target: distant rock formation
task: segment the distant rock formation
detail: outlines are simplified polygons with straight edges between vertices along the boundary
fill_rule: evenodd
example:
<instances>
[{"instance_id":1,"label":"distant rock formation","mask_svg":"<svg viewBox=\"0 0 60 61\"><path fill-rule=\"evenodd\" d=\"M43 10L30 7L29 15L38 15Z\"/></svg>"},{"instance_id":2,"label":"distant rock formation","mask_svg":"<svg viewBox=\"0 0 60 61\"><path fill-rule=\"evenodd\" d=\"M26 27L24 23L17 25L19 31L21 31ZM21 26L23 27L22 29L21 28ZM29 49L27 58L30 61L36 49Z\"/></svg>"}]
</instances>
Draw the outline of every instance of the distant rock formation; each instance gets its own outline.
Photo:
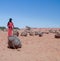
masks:
<instances>
[{"instance_id":1,"label":"distant rock formation","mask_svg":"<svg viewBox=\"0 0 60 61\"><path fill-rule=\"evenodd\" d=\"M26 30L31 30L31 27L27 26L26 25Z\"/></svg>"}]
</instances>

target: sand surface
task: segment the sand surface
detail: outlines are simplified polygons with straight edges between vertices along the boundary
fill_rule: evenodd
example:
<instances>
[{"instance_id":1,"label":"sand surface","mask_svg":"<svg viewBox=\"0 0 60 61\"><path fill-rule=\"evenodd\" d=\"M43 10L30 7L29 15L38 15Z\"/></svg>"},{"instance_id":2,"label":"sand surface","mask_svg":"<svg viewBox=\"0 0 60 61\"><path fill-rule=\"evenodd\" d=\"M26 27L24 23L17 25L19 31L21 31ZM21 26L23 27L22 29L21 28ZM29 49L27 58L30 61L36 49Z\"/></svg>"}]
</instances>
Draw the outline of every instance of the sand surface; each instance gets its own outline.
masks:
<instances>
[{"instance_id":1,"label":"sand surface","mask_svg":"<svg viewBox=\"0 0 60 61\"><path fill-rule=\"evenodd\" d=\"M7 48L7 32L0 31L0 61L60 61L60 39L58 39L54 38L54 35L56 35L52 33L46 34L44 34L43 37L33 36L29 36L25 37L19 36L20 39L22 43L22 48L16 49L11 49ZM23 31L19 31L20 33ZM42 29L41 30L42 32Z\"/></svg>"}]
</instances>

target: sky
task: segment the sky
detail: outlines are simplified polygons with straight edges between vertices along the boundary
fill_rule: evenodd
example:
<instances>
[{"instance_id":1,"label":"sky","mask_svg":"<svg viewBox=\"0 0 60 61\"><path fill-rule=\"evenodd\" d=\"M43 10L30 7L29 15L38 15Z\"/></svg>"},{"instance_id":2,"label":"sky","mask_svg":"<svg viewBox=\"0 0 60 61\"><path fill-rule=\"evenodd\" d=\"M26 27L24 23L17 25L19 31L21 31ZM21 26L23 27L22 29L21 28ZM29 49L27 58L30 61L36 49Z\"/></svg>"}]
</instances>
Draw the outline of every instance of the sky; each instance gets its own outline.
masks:
<instances>
[{"instance_id":1,"label":"sky","mask_svg":"<svg viewBox=\"0 0 60 61\"><path fill-rule=\"evenodd\" d=\"M58 27L59 29L60 25L60 0L0 0L0 26L4 26L7 27L7 22L9 21L9 17L10 18L14 19L12 20L14 24L15 27L24 28L26 26L28 26L36 28L54 28L52 27L57 28Z\"/></svg>"}]
</instances>

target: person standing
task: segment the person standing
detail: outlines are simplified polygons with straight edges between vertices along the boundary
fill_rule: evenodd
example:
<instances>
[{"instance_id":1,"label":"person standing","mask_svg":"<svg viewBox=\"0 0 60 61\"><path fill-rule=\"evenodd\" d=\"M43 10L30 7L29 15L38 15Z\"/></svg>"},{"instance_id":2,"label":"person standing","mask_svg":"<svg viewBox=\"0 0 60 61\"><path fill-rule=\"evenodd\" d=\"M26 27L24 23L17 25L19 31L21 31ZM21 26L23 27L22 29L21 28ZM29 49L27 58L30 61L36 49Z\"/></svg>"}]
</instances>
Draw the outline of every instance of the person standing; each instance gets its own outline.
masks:
<instances>
[{"instance_id":1,"label":"person standing","mask_svg":"<svg viewBox=\"0 0 60 61\"><path fill-rule=\"evenodd\" d=\"M12 36L13 35L13 31L14 25L12 21L12 18L10 18L7 24L8 30L8 36Z\"/></svg>"}]
</instances>

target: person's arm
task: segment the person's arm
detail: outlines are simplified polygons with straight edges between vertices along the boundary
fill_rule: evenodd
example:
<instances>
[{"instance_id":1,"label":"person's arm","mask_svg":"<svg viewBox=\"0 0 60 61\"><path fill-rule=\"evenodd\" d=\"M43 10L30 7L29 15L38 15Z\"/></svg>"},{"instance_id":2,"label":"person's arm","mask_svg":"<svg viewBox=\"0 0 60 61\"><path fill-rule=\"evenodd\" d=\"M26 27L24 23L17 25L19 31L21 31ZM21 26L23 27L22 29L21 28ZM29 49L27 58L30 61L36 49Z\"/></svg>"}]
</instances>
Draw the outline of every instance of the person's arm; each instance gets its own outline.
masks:
<instances>
[{"instance_id":1,"label":"person's arm","mask_svg":"<svg viewBox=\"0 0 60 61\"><path fill-rule=\"evenodd\" d=\"M13 27L14 29L14 24L12 22Z\"/></svg>"}]
</instances>

